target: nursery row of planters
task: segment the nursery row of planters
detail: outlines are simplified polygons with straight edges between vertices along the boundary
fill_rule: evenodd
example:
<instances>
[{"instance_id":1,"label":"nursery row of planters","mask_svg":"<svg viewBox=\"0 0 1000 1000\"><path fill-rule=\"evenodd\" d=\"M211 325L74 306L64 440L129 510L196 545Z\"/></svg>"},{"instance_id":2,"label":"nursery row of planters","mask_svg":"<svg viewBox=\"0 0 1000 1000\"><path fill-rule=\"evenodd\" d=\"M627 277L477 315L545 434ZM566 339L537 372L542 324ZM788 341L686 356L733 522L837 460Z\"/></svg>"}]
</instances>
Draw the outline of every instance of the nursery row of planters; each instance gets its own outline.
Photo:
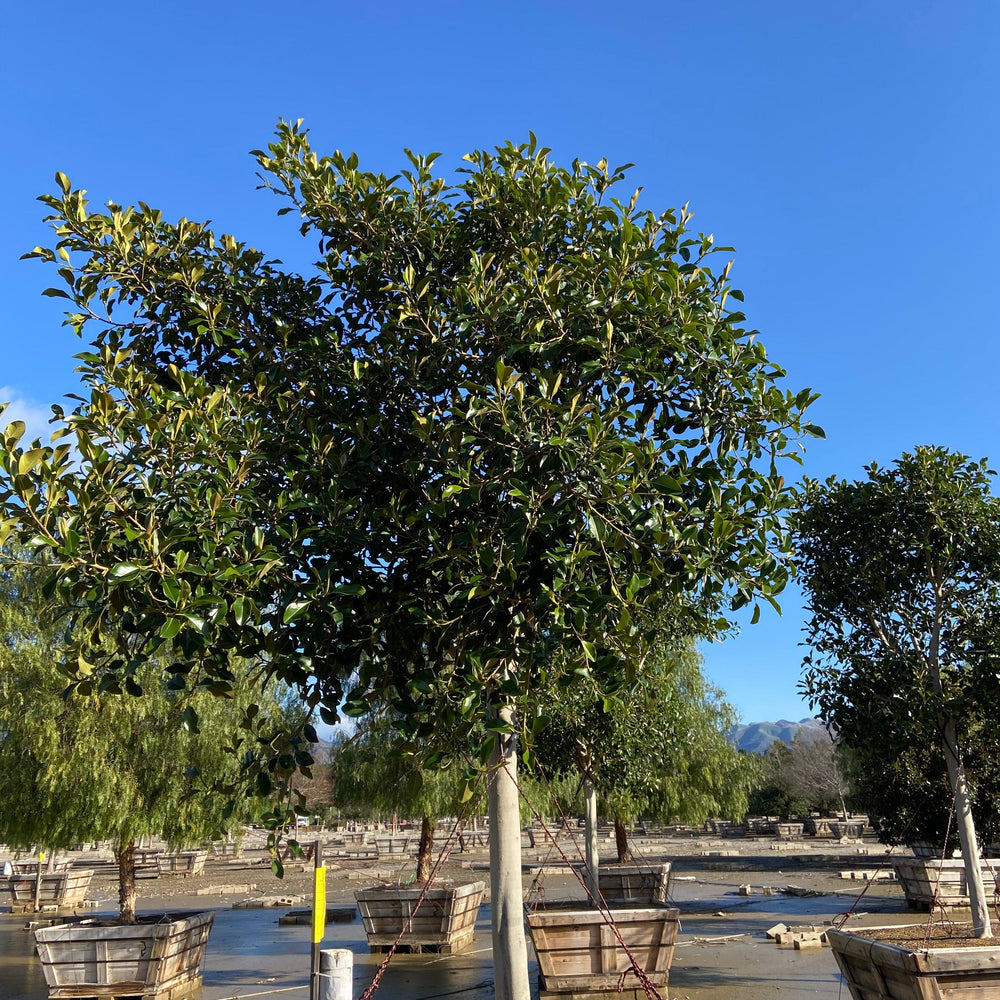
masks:
<instances>
[{"instance_id":1,"label":"nursery row of planters","mask_svg":"<svg viewBox=\"0 0 1000 1000\"><path fill-rule=\"evenodd\" d=\"M541 991L549 994L641 988L632 965L633 958L651 985L666 986L678 927L678 910L668 905L670 863L649 867L612 865L600 870L600 890L607 904L599 908L574 902L535 907L525 917L539 963ZM212 914L182 913L130 926L94 920L40 929L34 933L51 1000L80 997L167 996L174 1000L189 996L200 983L200 967L212 921ZM927 929L923 924L913 929L918 943L877 940L881 931L829 931L828 937L839 966L855 1000L993 1000L1000 998L1000 947L920 942ZM357 891L356 896L371 951L383 951L396 944L409 951L434 950L448 955L470 948L477 914L485 889L482 881L465 885L381 886ZM941 906L962 906L965 886L960 860L902 859L895 864L910 905L925 899ZM43 880L85 878L81 899L92 870L43 873ZM985 859L982 868L995 880L1000 860ZM11 877L32 888L36 874Z\"/></svg>"}]
</instances>

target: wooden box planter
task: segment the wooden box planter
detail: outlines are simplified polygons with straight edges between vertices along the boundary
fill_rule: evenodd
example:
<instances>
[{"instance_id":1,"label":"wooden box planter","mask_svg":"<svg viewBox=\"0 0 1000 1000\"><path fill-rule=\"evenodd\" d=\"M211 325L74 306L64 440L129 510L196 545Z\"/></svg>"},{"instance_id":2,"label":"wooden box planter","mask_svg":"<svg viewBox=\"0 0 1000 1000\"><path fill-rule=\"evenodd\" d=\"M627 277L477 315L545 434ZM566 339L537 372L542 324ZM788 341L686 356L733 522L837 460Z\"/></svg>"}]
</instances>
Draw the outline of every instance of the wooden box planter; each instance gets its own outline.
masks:
<instances>
[{"instance_id":1,"label":"wooden box planter","mask_svg":"<svg viewBox=\"0 0 1000 1000\"><path fill-rule=\"evenodd\" d=\"M966 907L970 905L963 859L901 858L893 862L894 870L904 892L909 907L926 910L935 902L941 907ZM993 886L1000 886L1000 859L985 859L980 860L987 898L994 896Z\"/></svg>"},{"instance_id":2,"label":"wooden box planter","mask_svg":"<svg viewBox=\"0 0 1000 1000\"><path fill-rule=\"evenodd\" d=\"M774 827L777 838L782 840L799 838L803 836L804 828L804 823L800 822L777 822Z\"/></svg>"},{"instance_id":3,"label":"wooden box planter","mask_svg":"<svg viewBox=\"0 0 1000 1000\"><path fill-rule=\"evenodd\" d=\"M75 907L84 901L89 884L94 873L94 869L74 869L70 868L63 871L42 873L38 899L41 905L55 905L61 907ZM37 873L8 876L13 906L17 911L25 907L33 910L35 898L35 888L38 877Z\"/></svg>"},{"instance_id":4,"label":"wooden box planter","mask_svg":"<svg viewBox=\"0 0 1000 1000\"><path fill-rule=\"evenodd\" d=\"M112 921L90 920L37 929L35 933L36 946L51 999L88 997L111 998L130 996L168 1000L186 1000L201 986L200 967L214 916L214 911L195 913L176 913L142 919L138 925L122 925Z\"/></svg>"},{"instance_id":5,"label":"wooden box planter","mask_svg":"<svg viewBox=\"0 0 1000 1000\"><path fill-rule=\"evenodd\" d=\"M170 854L159 854L156 858L159 874L166 875L195 876L203 873L208 852L198 851L184 851Z\"/></svg>"},{"instance_id":6,"label":"wooden box planter","mask_svg":"<svg viewBox=\"0 0 1000 1000\"><path fill-rule=\"evenodd\" d=\"M33 874L38 871L39 865L38 861L14 861L12 864L14 874L19 875ZM48 862L42 862L42 867L43 873L50 872L63 872L70 868L72 862L68 860L61 860L50 863Z\"/></svg>"},{"instance_id":7,"label":"wooden box planter","mask_svg":"<svg viewBox=\"0 0 1000 1000\"><path fill-rule=\"evenodd\" d=\"M915 857L920 858L941 859L945 852L942 846L932 844L925 842L919 841L909 845Z\"/></svg>"},{"instance_id":8,"label":"wooden box planter","mask_svg":"<svg viewBox=\"0 0 1000 1000\"><path fill-rule=\"evenodd\" d=\"M817 837L829 837L833 836L831 829L831 820L826 818L815 817L811 817L803 820L804 832L809 835Z\"/></svg>"},{"instance_id":9,"label":"wooden box planter","mask_svg":"<svg viewBox=\"0 0 1000 1000\"><path fill-rule=\"evenodd\" d=\"M630 902L637 903L666 903L669 895L671 871L671 864L667 862L661 864L644 866L632 865L601 865L598 870L599 889L605 900L610 903Z\"/></svg>"},{"instance_id":10,"label":"wooden box planter","mask_svg":"<svg viewBox=\"0 0 1000 1000\"><path fill-rule=\"evenodd\" d=\"M610 915L629 950L650 981L657 987L666 986L678 928L678 909L671 907L613 907L604 912L575 904L546 906L527 914L529 931L539 964L541 992L618 992L620 983L625 990L640 990L640 982L631 969L629 958L606 919L606 914Z\"/></svg>"},{"instance_id":11,"label":"wooden box planter","mask_svg":"<svg viewBox=\"0 0 1000 1000\"><path fill-rule=\"evenodd\" d=\"M407 854L410 850L411 846L415 846L415 838L405 834L396 836L384 835L375 835L374 842L379 855L398 855Z\"/></svg>"},{"instance_id":12,"label":"wooden box planter","mask_svg":"<svg viewBox=\"0 0 1000 1000\"><path fill-rule=\"evenodd\" d=\"M839 839L845 838L860 839L863 835L866 823L864 820L830 821L830 829L833 837Z\"/></svg>"},{"instance_id":13,"label":"wooden box planter","mask_svg":"<svg viewBox=\"0 0 1000 1000\"><path fill-rule=\"evenodd\" d=\"M827 938L854 1000L970 1000L1000 1000L1000 946L992 946L908 948L866 937L864 928L853 932L828 929ZM919 934L926 925L914 925Z\"/></svg>"},{"instance_id":14,"label":"wooden box planter","mask_svg":"<svg viewBox=\"0 0 1000 1000\"><path fill-rule=\"evenodd\" d=\"M371 952L385 951L395 943L401 932L400 949L409 952L436 951L445 954L457 953L471 946L476 918L485 890L485 882L478 881L457 886L431 885L426 891L418 909L414 910L423 887L401 885L377 886L356 891L355 895Z\"/></svg>"}]
</instances>

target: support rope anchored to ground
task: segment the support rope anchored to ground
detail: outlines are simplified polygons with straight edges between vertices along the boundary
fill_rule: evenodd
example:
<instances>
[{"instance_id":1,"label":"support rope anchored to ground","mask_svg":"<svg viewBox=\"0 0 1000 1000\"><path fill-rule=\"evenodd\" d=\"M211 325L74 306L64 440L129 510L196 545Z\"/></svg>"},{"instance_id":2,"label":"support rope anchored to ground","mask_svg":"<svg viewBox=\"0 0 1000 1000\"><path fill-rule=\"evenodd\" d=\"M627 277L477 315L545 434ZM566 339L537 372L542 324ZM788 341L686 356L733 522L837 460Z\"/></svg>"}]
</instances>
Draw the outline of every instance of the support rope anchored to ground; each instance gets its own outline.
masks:
<instances>
[{"instance_id":1,"label":"support rope anchored to ground","mask_svg":"<svg viewBox=\"0 0 1000 1000\"><path fill-rule=\"evenodd\" d=\"M618 985L619 992L623 991L626 977L629 971L634 973L648 1000L663 1000L656 988L635 958L625 941L602 894L598 888L596 898L568 857L553 837L544 821L508 770L506 764L502 764L504 769L517 788L520 796L524 799L534 819L538 821L546 837L550 840L561 857L594 904L605 924L609 927L628 959L631 967L622 973ZM545 774L541 771L542 777L558 810L564 828L568 828L568 818L551 789ZM575 847L580 858L585 863L585 858L576 838L570 832L570 838Z\"/></svg>"},{"instance_id":2,"label":"support rope anchored to ground","mask_svg":"<svg viewBox=\"0 0 1000 1000\"><path fill-rule=\"evenodd\" d=\"M452 843L467 818L478 798L477 793L483 776L480 772L473 791L456 821L437 857L427 880L424 884L411 912L411 916L417 913L441 866L450 853ZM404 922L400 931L385 957L376 970L370 983L359 1000L371 1000L378 989L382 979L407 930L408 922Z\"/></svg>"}]
</instances>

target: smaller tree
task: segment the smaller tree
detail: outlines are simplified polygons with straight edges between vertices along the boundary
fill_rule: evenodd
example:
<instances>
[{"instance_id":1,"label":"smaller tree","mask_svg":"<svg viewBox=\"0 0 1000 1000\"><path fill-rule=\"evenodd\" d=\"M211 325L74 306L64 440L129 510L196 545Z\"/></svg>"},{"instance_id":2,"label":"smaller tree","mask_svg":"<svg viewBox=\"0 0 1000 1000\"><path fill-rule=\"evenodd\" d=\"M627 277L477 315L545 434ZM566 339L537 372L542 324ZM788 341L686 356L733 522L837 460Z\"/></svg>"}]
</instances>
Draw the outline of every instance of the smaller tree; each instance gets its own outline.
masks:
<instances>
[{"instance_id":1,"label":"smaller tree","mask_svg":"<svg viewBox=\"0 0 1000 1000\"><path fill-rule=\"evenodd\" d=\"M782 763L782 772L792 793L808 801L808 808L828 813L833 811L839 805L842 816L847 819L846 796L850 789L841 764L838 742L825 731L810 731L800 730L793 738L787 757Z\"/></svg>"},{"instance_id":2,"label":"smaller tree","mask_svg":"<svg viewBox=\"0 0 1000 1000\"><path fill-rule=\"evenodd\" d=\"M957 827L964 860L976 935L990 936L990 918L983 887L965 748L970 745L973 724L985 715L994 717L998 707L995 651L1000 640L1000 503L991 493L992 474L985 463L939 447L919 447L887 468L870 465L866 481L843 482L831 477L825 484L807 480L797 526L797 557L811 612L804 689L822 717L857 754L862 765L878 757L886 764L898 748L898 735L907 732L926 746L929 739L941 748L954 797Z\"/></svg>"},{"instance_id":3,"label":"smaller tree","mask_svg":"<svg viewBox=\"0 0 1000 1000\"><path fill-rule=\"evenodd\" d=\"M251 817L260 804L246 795L232 795L241 783L241 755L256 749L227 744L241 727L281 726L281 707L272 694L266 698L244 673L234 672L229 698L217 698L204 688L193 692L168 689L162 668L150 661L131 676L136 696L107 688L65 697L66 675L60 662L61 636L56 629L43 624L39 561L20 552L18 559L3 562L0 576L0 840L16 847L66 848L79 841L111 838L119 873L119 906L122 923L136 923L135 843L139 837L162 834L173 847L196 845Z\"/></svg>"},{"instance_id":4,"label":"smaller tree","mask_svg":"<svg viewBox=\"0 0 1000 1000\"><path fill-rule=\"evenodd\" d=\"M599 800L614 819L619 863L630 859L626 825L638 816L686 822L702 822L710 815L743 816L758 771L752 758L736 750L725 738L734 721L734 711L721 698L721 693L706 683L700 671L701 660L690 641L664 638L651 655L640 681L611 699L581 684L553 696L558 700L544 703L547 714L537 736L537 755L542 766L553 771L577 770L584 793L591 890L596 891L598 862L595 830Z\"/></svg>"},{"instance_id":5,"label":"smaller tree","mask_svg":"<svg viewBox=\"0 0 1000 1000\"><path fill-rule=\"evenodd\" d=\"M437 769L426 769L418 756L405 752L394 736L390 719L382 717L336 748L331 761L336 803L340 808L368 818L393 814L421 818L421 832L416 865L416 881L422 883L429 880L433 866L433 850L437 821L444 816L458 816L462 811L466 783L464 769L453 759L448 766Z\"/></svg>"}]
</instances>

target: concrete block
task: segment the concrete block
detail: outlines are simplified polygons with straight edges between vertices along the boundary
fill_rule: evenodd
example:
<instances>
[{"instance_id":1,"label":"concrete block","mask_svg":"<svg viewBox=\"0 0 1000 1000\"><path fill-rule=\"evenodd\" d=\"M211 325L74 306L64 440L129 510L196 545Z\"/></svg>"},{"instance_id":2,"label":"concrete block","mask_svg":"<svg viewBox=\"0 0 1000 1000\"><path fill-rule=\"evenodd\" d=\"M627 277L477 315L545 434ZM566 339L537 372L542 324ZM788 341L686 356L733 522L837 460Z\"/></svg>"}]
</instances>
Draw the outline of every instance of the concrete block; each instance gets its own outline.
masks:
<instances>
[{"instance_id":1,"label":"concrete block","mask_svg":"<svg viewBox=\"0 0 1000 1000\"><path fill-rule=\"evenodd\" d=\"M783 923L779 923L774 925L765 932L767 939L775 940L780 933L787 933L789 929L787 925Z\"/></svg>"}]
</instances>

